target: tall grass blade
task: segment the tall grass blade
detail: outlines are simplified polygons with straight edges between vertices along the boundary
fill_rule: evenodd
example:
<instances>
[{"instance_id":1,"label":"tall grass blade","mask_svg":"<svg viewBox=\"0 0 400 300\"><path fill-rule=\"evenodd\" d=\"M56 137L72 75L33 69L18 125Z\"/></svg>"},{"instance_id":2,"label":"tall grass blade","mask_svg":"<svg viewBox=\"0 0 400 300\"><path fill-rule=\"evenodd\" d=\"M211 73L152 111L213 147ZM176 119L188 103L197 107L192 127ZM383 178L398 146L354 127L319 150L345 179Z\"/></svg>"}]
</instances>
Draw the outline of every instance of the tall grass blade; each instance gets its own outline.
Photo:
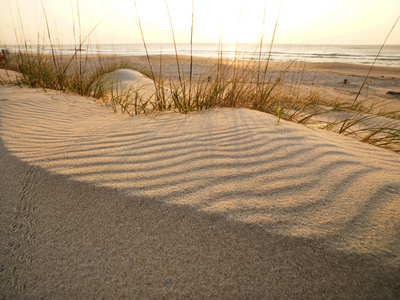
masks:
<instances>
[{"instance_id":1,"label":"tall grass blade","mask_svg":"<svg viewBox=\"0 0 400 300\"><path fill-rule=\"evenodd\" d=\"M362 90L365 85L370 73L372 70L382 50L388 39L395 27L400 18L400 15L396 20L394 24L389 32L380 48L380 49L375 57L374 61L373 62L368 71L367 75L366 75L362 84L350 108L349 108L347 116L344 121L339 131L339 133L343 133L345 130L349 115L353 107L356 103L358 98L361 93Z\"/></svg>"},{"instance_id":2,"label":"tall grass blade","mask_svg":"<svg viewBox=\"0 0 400 300\"><path fill-rule=\"evenodd\" d=\"M142 39L146 54L146 55L151 73L152 75L152 79L154 83L156 94L156 101L158 102L160 97L159 93L159 89L155 81L155 77L150 59L148 51L146 42L144 37L143 30L141 24L139 13L137 5L136 0L134 0L134 3L136 11L138 17L138 21Z\"/></svg>"},{"instance_id":3,"label":"tall grass blade","mask_svg":"<svg viewBox=\"0 0 400 300\"><path fill-rule=\"evenodd\" d=\"M49 26L46 12L44 6L43 1L41 0L41 3L45 19L47 30L49 40L51 48L53 61L57 76L58 79L59 89L62 89L63 86L62 81L61 75L59 72L58 68L58 64L57 64L54 50L54 46L51 39L50 27Z\"/></svg>"},{"instance_id":4,"label":"tall grass blade","mask_svg":"<svg viewBox=\"0 0 400 300\"><path fill-rule=\"evenodd\" d=\"M190 66L189 85L189 96L188 105L188 109L189 111L191 106L192 90L192 83L193 65L193 35L194 17L194 0L192 0L192 5L191 24L191 29L190 48Z\"/></svg>"},{"instance_id":5,"label":"tall grass blade","mask_svg":"<svg viewBox=\"0 0 400 300\"><path fill-rule=\"evenodd\" d=\"M266 73L267 73L271 56L273 44L274 44L275 37L278 25L280 13L281 12L282 2L284 0L281 0L279 9L278 14L275 25L271 42L269 52L267 61L266 66L264 72L264 77L263 81L265 82Z\"/></svg>"},{"instance_id":6,"label":"tall grass blade","mask_svg":"<svg viewBox=\"0 0 400 300\"><path fill-rule=\"evenodd\" d=\"M261 62L261 58L262 54L263 46L264 33L266 16L267 8L267 2L265 2L264 12L263 16L262 29L260 40L260 45L258 61L257 79L257 86L259 86L260 82L260 78Z\"/></svg>"},{"instance_id":7,"label":"tall grass blade","mask_svg":"<svg viewBox=\"0 0 400 300\"><path fill-rule=\"evenodd\" d=\"M174 47L176 60L178 75L181 88L182 88L183 83L182 82L180 66L180 62L179 61L177 48L174 31L173 26L169 9L167 0L165 0L167 11L169 19L171 29L173 40Z\"/></svg>"}]
</instances>

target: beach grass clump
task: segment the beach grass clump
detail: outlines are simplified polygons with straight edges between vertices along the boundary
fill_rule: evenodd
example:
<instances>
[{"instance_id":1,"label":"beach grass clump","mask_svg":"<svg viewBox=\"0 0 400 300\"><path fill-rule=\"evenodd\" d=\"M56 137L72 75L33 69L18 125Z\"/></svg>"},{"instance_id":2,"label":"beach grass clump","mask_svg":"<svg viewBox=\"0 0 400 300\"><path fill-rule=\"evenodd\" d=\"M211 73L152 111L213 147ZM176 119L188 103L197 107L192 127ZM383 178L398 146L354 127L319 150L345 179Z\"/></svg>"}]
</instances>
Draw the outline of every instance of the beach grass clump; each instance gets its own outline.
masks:
<instances>
[{"instance_id":1,"label":"beach grass clump","mask_svg":"<svg viewBox=\"0 0 400 300\"><path fill-rule=\"evenodd\" d=\"M228 63L218 66L214 66L203 72L195 80L194 78L184 81L178 83L174 82L170 82L170 87L173 107L178 111L182 113L186 113L195 110L199 110L208 109L214 107L240 107L245 101L248 91L248 87L246 84L246 79L248 75L244 70L241 75L236 74L232 74L232 65Z\"/></svg>"},{"instance_id":2,"label":"beach grass clump","mask_svg":"<svg viewBox=\"0 0 400 300\"><path fill-rule=\"evenodd\" d=\"M20 75L14 84L21 85L25 85L32 88L39 88L45 91L49 89L91 97L98 99L105 105L110 106L115 112L119 111L135 115L146 111L144 102L139 95L137 89L130 88L126 89L110 89L110 86L115 86L114 82L106 83L100 79L105 75L118 69L127 68L136 68L133 64L124 59L112 59L105 57L85 55L64 56L59 54L54 61L51 55L43 53L39 50L43 47L38 47L36 53L20 51L18 53L11 55L6 66L7 69L17 71ZM3 79L3 84L8 83ZM109 81L115 81L113 78ZM132 111L131 106L134 107Z\"/></svg>"},{"instance_id":3,"label":"beach grass clump","mask_svg":"<svg viewBox=\"0 0 400 300\"><path fill-rule=\"evenodd\" d=\"M361 141L383 147L400 147L400 132L395 119L399 112L389 112L379 111L379 103L372 105L366 105L366 101L359 101L355 104L343 101L327 102L314 92L304 97L299 96L298 87L284 77L293 63L288 63L279 75L259 76L264 70L250 64L228 59L219 61L208 69L204 69L200 74L191 78L192 83L181 73L181 80L174 80L163 74L161 57L157 76L148 70L147 75L152 76L158 90L152 95L144 96L139 87L127 87L123 88L118 85L118 78L112 78L105 82L100 80L104 75L121 68L139 69L127 59L111 59L107 57L91 57L87 55L78 55L71 61L71 57L57 56L56 64L51 55L39 53L18 53L11 56L7 68L21 73L18 83L45 90L50 89L96 98L115 112L127 113L131 116L150 112L172 110L182 113L220 107L245 107L269 113L277 116L277 125L283 119L304 124L313 124L324 117L329 116L319 127L347 135L354 135ZM385 117L390 121L377 124L374 120ZM339 128L346 119L346 126ZM141 72L147 72L141 68Z\"/></svg>"},{"instance_id":4,"label":"beach grass clump","mask_svg":"<svg viewBox=\"0 0 400 300\"><path fill-rule=\"evenodd\" d=\"M104 74L100 74L97 81L92 85L93 91L93 96L99 99L105 105L111 107L114 112L126 113L131 116L148 112L150 103L153 98L153 94L149 95L144 90L144 86L125 86L121 84L117 75L113 76L108 76L115 71L114 67L111 71Z\"/></svg>"},{"instance_id":5,"label":"beach grass clump","mask_svg":"<svg viewBox=\"0 0 400 300\"><path fill-rule=\"evenodd\" d=\"M19 51L18 53L11 56L7 67L11 70L18 71L21 75L18 80L18 84L23 84L33 88L37 88L57 90L69 93L75 93L84 96L93 96L97 93L93 91L93 86L100 76L118 68L124 68L128 66L126 62L122 61L114 62L110 62L104 58L101 64L93 64L93 60L89 61L88 57L81 57L74 59L66 56L60 55L53 59L51 55L42 53L39 47L37 53L30 53Z\"/></svg>"},{"instance_id":6,"label":"beach grass clump","mask_svg":"<svg viewBox=\"0 0 400 300\"><path fill-rule=\"evenodd\" d=\"M163 56L159 55L159 62L154 65L148 51L135 0L139 26L148 64L148 70L139 69L153 81L154 93L150 95L141 92L141 87L121 87L117 78L108 77L104 82L104 76L112 71L123 68L138 69L128 59L83 55L81 48L95 28L83 40L80 36L73 55L67 56L55 52L56 48L52 41L46 17L48 36L51 48L51 54L43 54L44 45L37 45L36 50L29 50L25 40L17 53L11 55L6 68L17 71L21 74L17 84L45 90L50 89L96 98L116 112L126 113L132 116L144 113L172 110L182 113L220 107L245 107L272 114L277 117L277 126L284 119L304 124L321 123L321 128L344 134L358 136L361 141L384 147L400 145L398 123L394 121L382 122L377 126L375 120L385 118L396 118L399 112L376 112L376 105L367 106L358 98L372 68L369 71L354 101L350 103L342 101L332 102L326 101L313 91L308 96L301 96L302 80L305 70L305 64L294 60L283 66L278 74L270 71L271 52L278 23L276 22L269 53L266 60L262 58L263 36L253 60L241 60L237 41L235 57L227 59L223 58L222 39L220 37L218 60L208 69L203 69L198 76L194 74L193 51L193 7L191 29L189 71L182 68L177 50L171 17L166 1L174 44L178 79L172 79L163 73ZM285 78L290 68L298 68L296 77Z\"/></svg>"}]
</instances>

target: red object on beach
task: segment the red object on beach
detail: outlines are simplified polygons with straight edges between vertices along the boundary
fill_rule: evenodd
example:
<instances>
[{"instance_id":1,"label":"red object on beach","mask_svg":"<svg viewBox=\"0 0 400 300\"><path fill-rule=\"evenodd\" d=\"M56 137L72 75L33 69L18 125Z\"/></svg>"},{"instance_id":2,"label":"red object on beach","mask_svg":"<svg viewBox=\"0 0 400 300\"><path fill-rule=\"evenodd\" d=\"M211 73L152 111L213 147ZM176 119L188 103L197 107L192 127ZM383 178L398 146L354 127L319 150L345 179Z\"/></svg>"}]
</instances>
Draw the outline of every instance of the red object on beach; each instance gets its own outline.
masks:
<instances>
[{"instance_id":1,"label":"red object on beach","mask_svg":"<svg viewBox=\"0 0 400 300\"><path fill-rule=\"evenodd\" d=\"M0 65L4 65L5 64L5 60L2 54L0 52Z\"/></svg>"}]
</instances>

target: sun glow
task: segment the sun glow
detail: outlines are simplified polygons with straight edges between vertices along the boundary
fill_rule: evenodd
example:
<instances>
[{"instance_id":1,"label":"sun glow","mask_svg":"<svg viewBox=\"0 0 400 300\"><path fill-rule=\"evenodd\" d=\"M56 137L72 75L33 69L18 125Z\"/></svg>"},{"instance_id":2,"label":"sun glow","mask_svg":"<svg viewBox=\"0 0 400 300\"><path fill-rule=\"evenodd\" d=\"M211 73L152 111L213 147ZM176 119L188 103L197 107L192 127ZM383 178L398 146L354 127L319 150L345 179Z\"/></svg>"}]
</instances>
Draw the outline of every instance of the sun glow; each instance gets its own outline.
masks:
<instances>
[{"instance_id":1,"label":"sun glow","mask_svg":"<svg viewBox=\"0 0 400 300\"><path fill-rule=\"evenodd\" d=\"M216 43L222 38L225 43L259 43L262 35L265 42L270 42L277 23L275 43L381 44L400 12L400 0L367 1L363 0L247 0L194 0L194 41ZM190 40L192 0L136 0L139 12L137 16L133 0L108 0L62 1L42 0L47 18L54 33L64 43L73 42L78 34L87 35L94 26L100 22L94 34L96 42L111 43L137 43L142 41L138 25L138 17L140 18L147 42L159 43L172 42L172 35L166 5L168 3L176 40L184 43ZM11 43L15 38L15 32L21 32L17 6L19 6L27 39L34 42L38 35L46 32L44 14L40 0L18 0L18 2L9 2L10 9L3 9L0 13L0 43ZM400 44L400 23L389 40L389 44Z\"/></svg>"}]
</instances>

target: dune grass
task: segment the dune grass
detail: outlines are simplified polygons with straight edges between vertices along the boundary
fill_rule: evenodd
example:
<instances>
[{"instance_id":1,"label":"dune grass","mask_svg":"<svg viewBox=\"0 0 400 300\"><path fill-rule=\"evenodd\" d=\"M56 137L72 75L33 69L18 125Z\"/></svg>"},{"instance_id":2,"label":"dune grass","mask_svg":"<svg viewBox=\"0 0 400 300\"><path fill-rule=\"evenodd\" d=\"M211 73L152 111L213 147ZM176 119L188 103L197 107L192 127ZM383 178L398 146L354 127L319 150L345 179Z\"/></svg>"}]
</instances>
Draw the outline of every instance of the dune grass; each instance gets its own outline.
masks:
<instances>
[{"instance_id":1,"label":"dune grass","mask_svg":"<svg viewBox=\"0 0 400 300\"><path fill-rule=\"evenodd\" d=\"M155 65L148 53L145 38L140 21L140 14L135 3L140 29L148 63L148 71L140 70L154 81L154 95L143 97L140 88L118 88L118 78L112 78L111 82L105 83L100 79L106 74L117 69L123 68L138 69L129 58L114 59L110 57L83 55L80 50L85 44L89 44L89 37L95 28L85 37L79 36L79 41L75 46L75 53L71 56L56 55L47 22L48 40L52 50L51 56L42 52L44 45L38 44L36 49L29 49L25 40L21 43L18 53L13 53L4 68L17 71L21 74L16 84L45 90L50 89L97 98L104 104L112 108L114 112L120 112L132 115L157 111L173 110L182 113L219 107L245 107L276 115L278 126L281 118L304 124L312 123L322 116L336 112L346 112L346 115L338 113L336 118L327 122L322 122L321 128L335 131L342 134L355 135L362 141L383 147L395 147L395 151L400 151L400 128L395 120L382 123L378 126L370 125L372 119L394 116L399 112L371 113L372 108L366 109L362 101L358 101L357 96L351 104L339 101L326 108L327 102L314 92L305 97L300 95L302 84L301 74L304 73L304 65L295 61L286 64L278 77L269 72L269 63L278 23L277 19L267 59L262 59L263 45L263 35L254 54L255 60L241 60L237 43L234 59L224 58L221 36L220 41L218 58L211 68L203 70L199 76L193 76L193 54L190 55L189 78L185 79L185 72L182 68L176 46L172 20L166 0L166 8L169 18L174 45L178 80L174 80L163 75L162 53L158 65L158 75L154 69ZM287 82L285 76L290 68L297 68L300 77ZM193 8L192 6L191 49L193 45ZM0 84L7 84L4 79Z\"/></svg>"}]
</instances>

